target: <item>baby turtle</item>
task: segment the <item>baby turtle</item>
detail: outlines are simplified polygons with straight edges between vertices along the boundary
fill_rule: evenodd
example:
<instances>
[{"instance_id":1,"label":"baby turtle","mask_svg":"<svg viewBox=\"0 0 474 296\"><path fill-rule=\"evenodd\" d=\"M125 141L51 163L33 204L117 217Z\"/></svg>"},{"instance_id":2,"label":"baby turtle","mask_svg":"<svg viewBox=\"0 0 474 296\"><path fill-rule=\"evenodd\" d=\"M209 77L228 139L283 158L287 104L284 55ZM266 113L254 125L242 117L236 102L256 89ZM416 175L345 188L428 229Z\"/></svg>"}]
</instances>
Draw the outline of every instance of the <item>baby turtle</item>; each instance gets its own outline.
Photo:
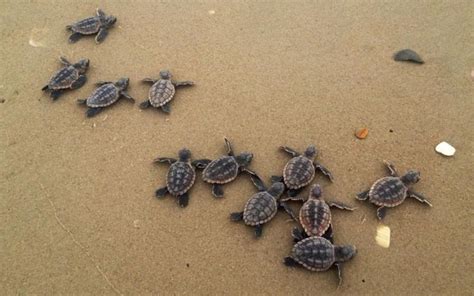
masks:
<instances>
[{"instance_id":1,"label":"baby turtle","mask_svg":"<svg viewBox=\"0 0 474 296\"><path fill-rule=\"evenodd\" d=\"M116 17L112 16L107 16L101 9L97 9L96 16L90 17L79 21L71 25L66 26L67 29L73 32L71 36L70 34L69 41L70 43L74 43L78 41L82 37L85 35L90 35L97 34L95 39L96 43L101 43L107 37L108 33L108 29L114 25L116 21Z\"/></svg>"},{"instance_id":2,"label":"baby turtle","mask_svg":"<svg viewBox=\"0 0 474 296\"><path fill-rule=\"evenodd\" d=\"M322 237L315 236L307 238L300 237L298 231L293 231L293 236L298 242L294 245L290 256L284 258L284 264L288 266L293 267L300 265L311 271L326 271L334 265L338 269L339 286L342 282L342 263L352 259L357 253L356 247L352 245L334 245L328 240Z\"/></svg>"},{"instance_id":3,"label":"baby turtle","mask_svg":"<svg viewBox=\"0 0 474 296\"><path fill-rule=\"evenodd\" d=\"M262 235L263 225L271 220L276 214L279 207L285 209L290 216L291 217L296 220L292 210L284 203L280 203L280 197L283 193L285 189L284 183L279 182L273 183L270 188L267 189L262 180L256 175L251 175L252 181L259 191L259 192L253 195L247 202L243 212L235 212L230 215L231 220L237 222L243 220L246 225L255 227L255 233L256 237L260 237Z\"/></svg>"},{"instance_id":4,"label":"baby turtle","mask_svg":"<svg viewBox=\"0 0 474 296\"><path fill-rule=\"evenodd\" d=\"M405 61L414 63L423 64L424 62L420 56L414 51L410 49L403 49L405 50L401 50L394 54L393 59L396 61Z\"/></svg>"},{"instance_id":5,"label":"baby turtle","mask_svg":"<svg viewBox=\"0 0 474 296\"><path fill-rule=\"evenodd\" d=\"M175 81L171 80L172 74L167 70L161 70L160 73L160 79L145 78L143 81L153 83L149 91L148 99L140 104L140 108L143 109L149 108L151 106L157 108L161 108L162 111L166 113L170 113L170 102L173 98L177 87L188 86L194 85L193 81Z\"/></svg>"},{"instance_id":6,"label":"baby turtle","mask_svg":"<svg viewBox=\"0 0 474 296\"><path fill-rule=\"evenodd\" d=\"M283 150L291 155L292 157L285 166L283 171L283 179L286 186L289 189L288 196L295 196L306 186L311 183L315 176L315 169L318 169L332 181L333 181L332 173L321 164L314 161L315 158L318 152L314 145L310 145L302 155L290 148L285 146L279 147ZM272 176L273 181L281 180L282 177Z\"/></svg>"},{"instance_id":7,"label":"baby turtle","mask_svg":"<svg viewBox=\"0 0 474 296\"><path fill-rule=\"evenodd\" d=\"M427 204L431 207L432 205L429 200L420 194L409 189L409 186L417 183L420 179L420 172L416 170L410 170L404 175L400 177L397 172L393 164L386 161L384 162L390 172L390 176L385 177L378 180L372 185L370 189L357 194L356 198L360 200L366 200L378 206L377 213L377 217L381 220L386 216L386 207L394 207L399 205L404 201L406 197L410 197L414 198L420 202Z\"/></svg>"},{"instance_id":8,"label":"baby turtle","mask_svg":"<svg viewBox=\"0 0 474 296\"><path fill-rule=\"evenodd\" d=\"M83 86L87 82L87 77L84 75L87 70L89 66L89 59L80 59L77 63L73 64L68 61L65 57L60 57L60 61L64 66L52 76L48 84L41 89L44 91L49 91L51 94L51 98L54 100L58 99L61 94L67 89L77 89Z\"/></svg>"},{"instance_id":9,"label":"baby turtle","mask_svg":"<svg viewBox=\"0 0 474 296\"><path fill-rule=\"evenodd\" d=\"M185 207L188 205L189 197L188 192L193 185L195 181L196 174L194 166L191 163L191 153L189 149L184 148L179 151L179 159L162 157L155 159L155 162L162 163L167 163L171 164L167 174L166 186L161 188L157 189L155 193L156 197L161 198L165 196L168 193L177 198L178 203L181 207Z\"/></svg>"},{"instance_id":10,"label":"baby turtle","mask_svg":"<svg viewBox=\"0 0 474 296\"><path fill-rule=\"evenodd\" d=\"M300 222L305 232L309 236L324 236L332 242L332 229L331 225L332 221L332 217L330 207L335 207L341 209L351 211L355 209L338 201L325 201L321 198L322 194L322 189L319 184L315 184L311 189L308 198L301 208L300 207L299 218ZM300 198L289 198L292 200L303 200Z\"/></svg>"},{"instance_id":11,"label":"baby turtle","mask_svg":"<svg viewBox=\"0 0 474 296\"><path fill-rule=\"evenodd\" d=\"M208 183L212 184L212 193L216 198L220 198L224 196L223 185L232 181L242 172L246 172L253 175L256 174L246 168L251 162L254 154L248 152L244 152L236 156L234 154L231 144L228 139L224 138L227 151L227 155L214 160L205 159L197 160L193 162L197 168L204 169L202 173L203 180Z\"/></svg>"},{"instance_id":12,"label":"baby turtle","mask_svg":"<svg viewBox=\"0 0 474 296\"><path fill-rule=\"evenodd\" d=\"M128 94L124 91L127 89L129 82L129 78L121 78L115 83L108 81L102 81L95 84L99 87L86 99L82 99L78 100L78 104L86 104L89 108L86 112L87 117L92 117L96 115L102 111L105 107L109 106L118 101L121 96L122 96L134 102L134 99Z\"/></svg>"}]
</instances>

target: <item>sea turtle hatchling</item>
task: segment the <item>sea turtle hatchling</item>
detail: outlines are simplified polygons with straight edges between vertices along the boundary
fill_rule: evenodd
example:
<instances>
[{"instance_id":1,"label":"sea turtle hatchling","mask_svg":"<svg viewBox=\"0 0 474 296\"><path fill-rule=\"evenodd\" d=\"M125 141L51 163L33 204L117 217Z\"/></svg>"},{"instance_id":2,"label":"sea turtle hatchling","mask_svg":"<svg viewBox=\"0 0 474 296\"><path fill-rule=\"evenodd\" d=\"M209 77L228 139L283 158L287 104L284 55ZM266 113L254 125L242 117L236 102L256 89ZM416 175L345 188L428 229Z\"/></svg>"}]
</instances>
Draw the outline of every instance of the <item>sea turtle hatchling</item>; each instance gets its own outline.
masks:
<instances>
[{"instance_id":1,"label":"sea turtle hatchling","mask_svg":"<svg viewBox=\"0 0 474 296\"><path fill-rule=\"evenodd\" d=\"M294 239L298 242L294 245L290 256L284 258L284 264L288 266L293 267L300 265L311 271L325 271L335 265L338 271L339 285L342 283L342 264L355 256L357 252L356 247L352 245L333 245L330 241L325 238L316 236L305 238L299 236L299 232L294 230L293 235Z\"/></svg>"},{"instance_id":2,"label":"sea turtle hatchling","mask_svg":"<svg viewBox=\"0 0 474 296\"><path fill-rule=\"evenodd\" d=\"M192 163L198 168L203 170L202 177L205 182L212 184L212 193L216 198L220 198L224 196L223 185L232 181L235 180L239 173L244 172L251 174L256 174L246 168L251 163L253 156L253 154L249 152L244 152L238 155L234 155L234 153L231 144L228 139L224 138L227 151L227 155L221 157L215 160L205 159L196 160Z\"/></svg>"},{"instance_id":3,"label":"sea turtle hatchling","mask_svg":"<svg viewBox=\"0 0 474 296\"><path fill-rule=\"evenodd\" d=\"M104 108L113 104L119 100L122 96L134 102L134 99L128 94L124 91L127 89L129 82L129 78L121 78L115 83L108 81L102 81L95 84L99 87L86 99L82 99L78 100L78 104L86 104L89 108L86 112L87 117L92 117L96 115L101 112Z\"/></svg>"},{"instance_id":4,"label":"sea turtle hatchling","mask_svg":"<svg viewBox=\"0 0 474 296\"><path fill-rule=\"evenodd\" d=\"M326 201L322 199L322 189L319 184L315 184L311 189L308 198L300 209L299 216L299 220L307 236L323 236L332 242L332 217L330 207L335 207L339 209L351 211L355 209L343 203L336 201ZM289 200L304 200L300 198L293 197L284 199L283 201Z\"/></svg>"},{"instance_id":5,"label":"sea turtle hatchling","mask_svg":"<svg viewBox=\"0 0 474 296\"><path fill-rule=\"evenodd\" d=\"M96 11L96 16L91 17L78 21L71 25L65 26L68 30L72 31L72 35L70 35L69 40L70 43L76 43L79 39L85 35L90 35L97 34L95 38L96 43L101 43L107 37L108 33L108 29L114 25L116 21L116 17L112 16L107 16L99 7Z\"/></svg>"},{"instance_id":6,"label":"sea turtle hatchling","mask_svg":"<svg viewBox=\"0 0 474 296\"><path fill-rule=\"evenodd\" d=\"M420 202L432 206L429 200L420 194L409 189L409 186L416 183L420 180L420 172L416 170L410 170L404 175L400 177L397 172L393 164L386 161L384 162L389 171L391 176L384 177L378 180L372 185L370 189L357 194L356 197L359 200L366 200L378 206L377 213L377 218L381 220L386 216L386 207L394 207L399 205L408 197L414 198Z\"/></svg>"},{"instance_id":7,"label":"sea turtle hatchling","mask_svg":"<svg viewBox=\"0 0 474 296\"><path fill-rule=\"evenodd\" d=\"M170 113L170 103L174 96L176 91L176 88L184 86L191 86L195 84L191 81L175 81L171 80L172 74L167 70L161 70L160 73L160 78L158 79L146 78L142 81L153 83L149 91L148 98L140 104L140 109L145 109L151 107L159 108L166 113Z\"/></svg>"},{"instance_id":8,"label":"sea turtle hatchling","mask_svg":"<svg viewBox=\"0 0 474 296\"><path fill-rule=\"evenodd\" d=\"M297 220L291 209L284 203L280 203L280 196L284 193L285 187L283 183L279 182L274 183L267 189L261 179L256 175L251 175L252 181L259 191L259 192L253 195L247 202L242 212L235 212L230 215L231 220L235 222L241 221L243 220L246 225L254 227L256 237L260 237L262 234L263 225L271 220L276 214L279 207L282 208L295 220Z\"/></svg>"},{"instance_id":9,"label":"sea turtle hatchling","mask_svg":"<svg viewBox=\"0 0 474 296\"><path fill-rule=\"evenodd\" d=\"M329 170L319 163L314 161L315 158L318 152L314 145L310 145L303 154L300 154L291 148L285 146L279 147L284 151L291 155L292 157L285 166L283 172L283 177L275 176L271 177L273 181L283 180L288 190L288 196L292 197L297 195L304 187L311 183L315 176L315 169L318 169L332 181L333 181L333 177Z\"/></svg>"},{"instance_id":10,"label":"sea turtle hatchling","mask_svg":"<svg viewBox=\"0 0 474 296\"><path fill-rule=\"evenodd\" d=\"M48 84L43 87L42 90L50 92L51 98L54 100L58 99L61 94L67 89L77 89L81 87L86 83L87 79L85 73L89 66L89 59L80 59L77 63L73 64L68 61L65 57L60 57L60 61L64 66L52 76Z\"/></svg>"},{"instance_id":11,"label":"sea turtle hatchling","mask_svg":"<svg viewBox=\"0 0 474 296\"><path fill-rule=\"evenodd\" d=\"M153 162L172 164L171 165L167 173L166 186L161 188L157 189L155 193L156 197L161 198L165 196L168 193L177 198L178 203L181 207L185 207L188 205L189 197L188 192L194 184L196 176L195 168L191 163L191 154L190 150L184 148L179 151L179 159L160 157Z\"/></svg>"}]
</instances>

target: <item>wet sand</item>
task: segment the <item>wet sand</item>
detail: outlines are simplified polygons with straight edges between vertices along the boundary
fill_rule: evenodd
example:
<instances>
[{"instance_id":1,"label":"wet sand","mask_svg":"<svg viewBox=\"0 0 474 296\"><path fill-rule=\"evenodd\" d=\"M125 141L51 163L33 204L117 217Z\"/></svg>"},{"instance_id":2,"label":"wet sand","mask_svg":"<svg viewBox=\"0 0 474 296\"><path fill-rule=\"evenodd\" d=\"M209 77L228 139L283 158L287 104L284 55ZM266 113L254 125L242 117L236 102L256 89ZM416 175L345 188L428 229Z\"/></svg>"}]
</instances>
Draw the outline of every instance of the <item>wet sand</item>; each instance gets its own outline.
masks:
<instances>
[{"instance_id":1,"label":"wet sand","mask_svg":"<svg viewBox=\"0 0 474 296\"><path fill-rule=\"evenodd\" d=\"M0 288L6 295L43 294L306 294L470 294L474 290L472 250L473 142L474 83L470 75L474 62L472 35L474 4L470 1L396 1L373 3L369 1L269 3L202 1L172 1L163 4L150 1L99 1L100 7L119 18L105 42L98 47L90 37L68 45L65 25L94 13L98 2L45 4L49 1L19 4L9 1L0 3L0 29L2 40L0 67L0 135L1 155L0 212ZM251 167L265 178L280 173L288 157L277 149L282 144L301 150L313 143L322 151L318 159L332 171L336 181L331 185L320 173L314 181L322 184L326 195L358 207L353 213L334 212L335 243L352 243L358 247L358 256L344 266L344 283L337 291L336 272L316 273L284 267L282 260L291 250L290 230L294 225L283 212L265 227L262 239L255 240L251 229L228 221L229 212L241 210L249 196L256 191L244 177L225 187L226 198L214 200L209 186L198 179L187 208L180 209L171 197L157 201L152 192L164 183L167 167L151 165L155 156L175 156L180 147L189 147L196 158L218 156L224 153L223 136L229 137L238 151L250 150L256 155ZM385 223L393 232L388 250L374 243L378 223L373 205L354 201L354 195L385 174L382 159L392 160L401 172L414 167L422 172L422 180L413 188L431 198L433 209L411 200L388 212ZM163 67L171 70L177 80L194 80L197 86L177 92L169 117L155 110L140 111L137 104L147 97L148 87L138 81L145 77L156 76ZM115 80L123 76L131 77L130 94L138 100L134 106L125 99L92 119L85 118L83 109L74 100L89 96L97 80ZM74 60L90 58L89 83L53 102L39 90L59 67L60 54ZM423 66L392 61L392 53L403 48L415 49L426 62ZM459 149L453 158L444 158L433 150L444 139ZM363 141L354 138L354 129L367 126L370 135Z\"/></svg>"}]
</instances>

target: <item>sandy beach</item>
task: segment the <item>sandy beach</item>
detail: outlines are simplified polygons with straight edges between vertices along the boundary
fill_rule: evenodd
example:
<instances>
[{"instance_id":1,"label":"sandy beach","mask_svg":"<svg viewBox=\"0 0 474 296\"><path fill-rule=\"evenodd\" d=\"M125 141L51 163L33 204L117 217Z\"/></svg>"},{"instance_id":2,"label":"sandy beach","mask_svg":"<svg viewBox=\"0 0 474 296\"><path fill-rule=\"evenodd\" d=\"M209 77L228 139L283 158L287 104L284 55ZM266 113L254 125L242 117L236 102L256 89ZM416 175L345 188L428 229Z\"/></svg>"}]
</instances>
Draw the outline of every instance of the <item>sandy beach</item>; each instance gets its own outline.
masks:
<instances>
[{"instance_id":1,"label":"sandy beach","mask_svg":"<svg viewBox=\"0 0 474 296\"><path fill-rule=\"evenodd\" d=\"M1 1L0 6L0 30L3 43L0 49L0 263L0 289L4 295L52 295L79 294L102 295L168 295L172 294L281 295L347 294L354 295L470 295L474 289L474 272L472 223L473 219L474 85L473 1L465 1L243 1L138 1ZM358 208L353 212L333 211L335 243L357 245L358 255L344 266L342 284L338 289L335 269L318 273L286 267L282 259L292 251L291 229L296 225L281 211L265 228L262 238L255 239L251 228L229 221L229 213L242 210L248 198L257 191L244 175L225 187L225 198L218 200L211 196L211 187L199 178L190 192L189 206L182 210L170 196L161 201L154 197L155 189L164 185L168 166L151 164L156 156L175 157L182 147L190 148L195 158L215 158L225 153L223 138L230 138L236 152L251 151L255 156L250 167L265 179L280 174L289 157L277 148L284 144L302 152L311 143L320 149L318 160L334 173L334 184L318 173L313 183L321 183L326 198L335 198ZM374 241L379 224L372 204L355 200L355 195L387 173L382 161L391 160L402 173L412 168L421 170L421 181L412 188L431 199L432 209L411 199L389 211L383 223L391 229L391 247L383 248ZM196 86L177 91L170 116L156 110L140 110L137 105L147 98L149 86L139 81L146 77L158 77L160 69L169 69L177 80L193 80ZM73 61L89 57L88 84L53 101L40 90L60 65L58 58L63 55ZM85 118L85 108L75 102L89 96L99 80L117 81L120 77L130 77L129 94L137 100L135 104L123 99L94 118ZM65 26L93 14L98 6L119 19L102 45L87 37L69 45ZM426 64L420 65L392 61L393 52L407 47L419 52ZM445 140L457 148L456 156L449 158L437 154L433 147ZM370 131L365 141L354 138L354 130L365 126Z\"/></svg>"}]
</instances>

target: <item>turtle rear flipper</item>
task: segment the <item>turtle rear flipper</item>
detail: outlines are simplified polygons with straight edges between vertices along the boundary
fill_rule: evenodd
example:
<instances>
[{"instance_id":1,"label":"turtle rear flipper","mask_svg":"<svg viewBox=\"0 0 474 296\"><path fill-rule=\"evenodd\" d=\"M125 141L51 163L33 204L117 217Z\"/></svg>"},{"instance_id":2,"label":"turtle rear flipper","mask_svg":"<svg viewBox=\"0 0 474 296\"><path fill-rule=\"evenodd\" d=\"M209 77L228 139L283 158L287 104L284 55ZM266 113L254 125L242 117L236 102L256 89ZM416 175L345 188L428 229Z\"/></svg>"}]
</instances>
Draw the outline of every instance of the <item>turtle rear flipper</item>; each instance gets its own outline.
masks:
<instances>
[{"instance_id":1,"label":"turtle rear flipper","mask_svg":"<svg viewBox=\"0 0 474 296\"><path fill-rule=\"evenodd\" d=\"M286 266L291 267L296 267L300 265L298 262L291 257L285 257L283 262Z\"/></svg>"},{"instance_id":2,"label":"turtle rear flipper","mask_svg":"<svg viewBox=\"0 0 474 296\"><path fill-rule=\"evenodd\" d=\"M69 43L74 43L76 42L84 36L80 33L76 32L72 34L71 34L68 40L69 40Z\"/></svg>"},{"instance_id":3,"label":"turtle rear flipper","mask_svg":"<svg viewBox=\"0 0 474 296\"><path fill-rule=\"evenodd\" d=\"M142 109L146 109L152 106L151 105L151 104L149 100L148 99L139 104L139 108Z\"/></svg>"},{"instance_id":4,"label":"turtle rear flipper","mask_svg":"<svg viewBox=\"0 0 474 296\"><path fill-rule=\"evenodd\" d=\"M108 30L105 28L101 28L98 33L96 37L95 38L96 43L98 43L98 44L104 41L108 34Z\"/></svg>"},{"instance_id":5,"label":"turtle rear flipper","mask_svg":"<svg viewBox=\"0 0 474 296\"><path fill-rule=\"evenodd\" d=\"M92 108L89 108L86 112L86 116L89 117L93 117L97 115L98 114L103 111L104 108L96 107Z\"/></svg>"},{"instance_id":6,"label":"turtle rear flipper","mask_svg":"<svg viewBox=\"0 0 474 296\"><path fill-rule=\"evenodd\" d=\"M71 84L71 89L77 89L83 86L87 81L87 77L84 75L80 75L78 79Z\"/></svg>"},{"instance_id":7,"label":"turtle rear flipper","mask_svg":"<svg viewBox=\"0 0 474 296\"><path fill-rule=\"evenodd\" d=\"M231 221L237 222L243 220L243 216L244 212L233 212L235 213L231 213L230 216Z\"/></svg>"},{"instance_id":8,"label":"turtle rear flipper","mask_svg":"<svg viewBox=\"0 0 474 296\"><path fill-rule=\"evenodd\" d=\"M223 186L220 184L213 184L212 187L212 194L217 198L222 198L224 195Z\"/></svg>"},{"instance_id":9,"label":"turtle rear flipper","mask_svg":"<svg viewBox=\"0 0 474 296\"><path fill-rule=\"evenodd\" d=\"M178 202L179 206L183 208L187 206L189 201L189 196L187 192L183 194L178 196L177 199L178 197Z\"/></svg>"},{"instance_id":10,"label":"turtle rear flipper","mask_svg":"<svg viewBox=\"0 0 474 296\"><path fill-rule=\"evenodd\" d=\"M171 111L170 104L168 103L166 104L161 106L161 110L165 113L169 114Z\"/></svg>"},{"instance_id":11,"label":"turtle rear flipper","mask_svg":"<svg viewBox=\"0 0 474 296\"><path fill-rule=\"evenodd\" d=\"M262 236L263 229L263 225L261 224L257 225L255 227L255 236L258 238Z\"/></svg>"},{"instance_id":12,"label":"turtle rear flipper","mask_svg":"<svg viewBox=\"0 0 474 296\"><path fill-rule=\"evenodd\" d=\"M52 91L51 92L51 97L53 100L54 101L58 99L62 94L64 92L61 90L54 90Z\"/></svg>"}]
</instances>

